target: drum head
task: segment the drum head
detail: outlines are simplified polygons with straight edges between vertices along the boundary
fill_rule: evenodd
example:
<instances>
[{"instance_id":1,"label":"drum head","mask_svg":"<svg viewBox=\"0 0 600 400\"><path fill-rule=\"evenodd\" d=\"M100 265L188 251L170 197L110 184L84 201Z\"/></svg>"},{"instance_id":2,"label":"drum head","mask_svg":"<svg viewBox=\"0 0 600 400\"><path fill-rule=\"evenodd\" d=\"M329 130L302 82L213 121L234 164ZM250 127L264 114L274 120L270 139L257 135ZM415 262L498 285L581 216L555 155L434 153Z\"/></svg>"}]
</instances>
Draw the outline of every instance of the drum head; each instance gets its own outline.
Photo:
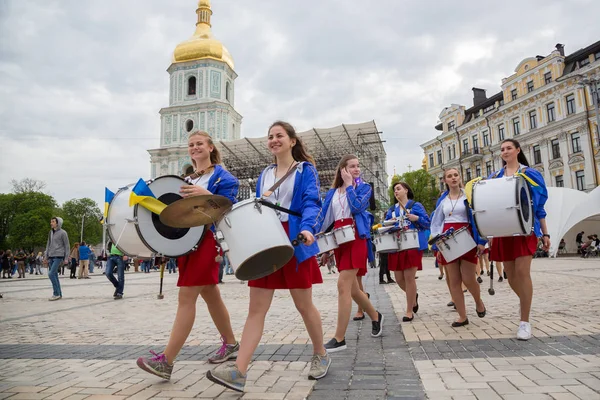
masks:
<instances>
[{"instance_id":1,"label":"drum head","mask_svg":"<svg viewBox=\"0 0 600 400\"><path fill-rule=\"evenodd\" d=\"M518 187L517 201L519 205L520 219L521 227L524 235L530 234L532 229L532 209L531 198L530 194L529 187L522 177L520 180Z\"/></svg>"},{"instance_id":2,"label":"drum head","mask_svg":"<svg viewBox=\"0 0 600 400\"><path fill-rule=\"evenodd\" d=\"M292 259L294 252L293 248L290 246L275 246L252 256L243 262L235 271L235 276L240 280L252 280L261 278L270 275L283 267L288 262Z\"/></svg>"}]
</instances>

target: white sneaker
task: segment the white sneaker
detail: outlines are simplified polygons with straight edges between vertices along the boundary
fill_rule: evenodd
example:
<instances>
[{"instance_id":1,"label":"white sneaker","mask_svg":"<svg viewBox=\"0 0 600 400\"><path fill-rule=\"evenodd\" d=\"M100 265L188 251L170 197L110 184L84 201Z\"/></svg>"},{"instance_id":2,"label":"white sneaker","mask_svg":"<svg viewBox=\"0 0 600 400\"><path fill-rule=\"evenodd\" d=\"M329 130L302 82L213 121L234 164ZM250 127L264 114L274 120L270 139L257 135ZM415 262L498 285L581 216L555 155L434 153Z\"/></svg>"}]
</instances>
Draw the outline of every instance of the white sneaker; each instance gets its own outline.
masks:
<instances>
[{"instance_id":1,"label":"white sneaker","mask_svg":"<svg viewBox=\"0 0 600 400\"><path fill-rule=\"evenodd\" d=\"M531 324L528 322L521 321L517 333L517 339L525 341L530 339L532 337L531 328Z\"/></svg>"},{"instance_id":2,"label":"white sneaker","mask_svg":"<svg viewBox=\"0 0 600 400\"><path fill-rule=\"evenodd\" d=\"M61 297L63 296L51 296L53 297L49 298L49 301L55 301L63 298Z\"/></svg>"}]
</instances>

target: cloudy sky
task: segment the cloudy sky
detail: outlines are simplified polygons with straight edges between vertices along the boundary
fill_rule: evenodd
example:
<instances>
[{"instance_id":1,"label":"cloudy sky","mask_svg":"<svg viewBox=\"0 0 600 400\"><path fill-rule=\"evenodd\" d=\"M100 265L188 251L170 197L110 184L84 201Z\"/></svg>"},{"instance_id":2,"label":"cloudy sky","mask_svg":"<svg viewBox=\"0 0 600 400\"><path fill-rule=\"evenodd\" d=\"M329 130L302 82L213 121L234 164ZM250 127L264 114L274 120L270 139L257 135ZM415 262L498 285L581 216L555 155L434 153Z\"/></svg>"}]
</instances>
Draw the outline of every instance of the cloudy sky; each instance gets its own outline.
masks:
<instances>
[{"instance_id":1,"label":"cloudy sky","mask_svg":"<svg viewBox=\"0 0 600 400\"><path fill-rule=\"evenodd\" d=\"M600 39L598 0L508 0L500 2L474 1L381 0L370 2L351 0L212 0L214 34L229 48L236 65L236 108L243 116L242 135L250 137L265 135L267 126L275 119L289 120L299 131L374 120L385 138L389 173L406 171L408 165L420 166L423 156L419 144L438 135L434 128L442 108L452 103L472 105L472 86L487 88L489 96L499 91L501 79L510 75L523 58L551 53L556 43L564 43L569 54ZM159 147L159 109L168 105L168 68L174 47L194 32L196 0L0 0L0 192L10 192L10 180L28 177L43 180L59 203L72 198L89 197L102 203L104 185L114 189L151 174L147 149Z\"/></svg>"}]
</instances>

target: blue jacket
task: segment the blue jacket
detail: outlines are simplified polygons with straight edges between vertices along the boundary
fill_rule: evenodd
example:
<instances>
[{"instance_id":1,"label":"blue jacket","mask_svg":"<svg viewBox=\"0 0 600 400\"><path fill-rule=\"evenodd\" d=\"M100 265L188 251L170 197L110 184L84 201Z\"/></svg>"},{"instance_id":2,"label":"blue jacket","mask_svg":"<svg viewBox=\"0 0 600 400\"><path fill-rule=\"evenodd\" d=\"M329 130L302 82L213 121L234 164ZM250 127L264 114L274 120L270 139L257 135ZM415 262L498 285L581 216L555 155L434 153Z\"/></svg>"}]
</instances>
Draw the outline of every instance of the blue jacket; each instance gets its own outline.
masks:
<instances>
[{"instance_id":1,"label":"blue jacket","mask_svg":"<svg viewBox=\"0 0 600 400\"><path fill-rule=\"evenodd\" d=\"M228 171L220 165L215 165L213 174L210 178L206 189L215 195L220 195L228 198L234 205L237 201L236 197L237 197L239 186L239 180ZM216 227L212 224L210 229L214 232Z\"/></svg>"},{"instance_id":2,"label":"blue jacket","mask_svg":"<svg viewBox=\"0 0 600 400\"><path fill-rule=\"evenodd\" d=\"M369 203L372 190L369 184L362 182L355 188L351 186L346 189L346 194L351 213L354 219L357 231L360 238L370 238L371 220L372 216L367 210ZM326 230L335 222L333 214L330 210L331 202L335 193L336 189L332 188L327 192L323 207L322 218L319 224L319 231Z\"/></svg>"},{"instance_id":3,"label":"blue jacket","mask_svg":"<svg viewBox=\"0 0 600 400\"><path fill-rule=\"evenodd\" d=\"M542 234L539 220L545 218L547 214L544 208L544 206L548 198L548 193L543 176L535 169L521 165L520 171L537 184L537 187L526 181L529 187L533 203L534 223L534 232L537 238L542 236ZM489 176L488 179L492 179L499 178L504 176L505 169L503 167L501 170L494 173Z\"/></svg>"},{"instance_id":4,"label":"blue jacket","mask_svg":"<svg viewBox=\"0 0 600 400\"><path fill-rule=\"evenodd\" d=\"M428 236L427 232L430 226L430 221L429 216L422 204L410 199L406 206L407 211L411 214L418 216L419 220L414 223L407 219L409 223L408 228L418 230L419 240L419 250L423 251L428 249ZM391 206L386 213L385 219L388 220L393 218L393 212L395 212L396 219L400 214L400 208L397 202L396 204ZM399 220L395 225L399 227Z\"/></svg>"},{"instance_id":5,"label":"blue jacket","mask_svg":"<svg viewBox=\"0 0 600 400\"><path fill-rule=\"evenodd\" d=\"M80 247L79 245L79 260L89 260L89 258L90 252L91 252L89 247L85 245L81 245Z\"/></svg>"},{"instance_id":6,"label":"blue jacket","mask_svg":"<svg viewBox=\"0 0 600 400\"><path fill-rule=\"evenodd\" d=\"M299 233L305 230L311 232L313 235L319 232L318 227L318 222L320 218L322 202L319 195L320 191L319 178L316 168L310 162L301 162L298 166L295 175L294 187L290 209L301 214L301 217L289 214L289 234L290 240L296 239ZM295 246L294 255L299 263L300 263L318 254L319 250L316 240L312 245L308 246L302 244ZM256 188L256 195L258 199L262 196L263 188L262 189L264 169L259 176Z\"/></svg>"},{"instance_id":7,"label":"blue jacket","mask_svg":"<svg viewBox=\"0 0 600 400\"><path fill-rule=\"evenodd\" d=\"M431 216L431 236L435 236L442 233L445 220L444 219L444 214L441 208L441 204L444 199L449 195L449 191L445 191L440 197L437 201L435 210ZM476 226L471 208L467 200L465 199L464 203L466 207L470 226L472 230L474 241L478 244L484 245L488 241L484 238L480 237ZM432 245L432 250L437 250L437 246Z\"/></svg>"}]
</instances>

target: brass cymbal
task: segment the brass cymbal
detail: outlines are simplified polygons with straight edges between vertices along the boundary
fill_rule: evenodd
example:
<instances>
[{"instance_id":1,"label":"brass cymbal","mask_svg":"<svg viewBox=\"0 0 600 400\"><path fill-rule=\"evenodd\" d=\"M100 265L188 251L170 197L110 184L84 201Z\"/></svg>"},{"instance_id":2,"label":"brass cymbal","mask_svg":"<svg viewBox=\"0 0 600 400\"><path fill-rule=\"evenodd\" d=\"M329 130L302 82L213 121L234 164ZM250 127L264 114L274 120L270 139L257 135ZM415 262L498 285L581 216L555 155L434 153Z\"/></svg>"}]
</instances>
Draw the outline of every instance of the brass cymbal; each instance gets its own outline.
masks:
<instances>
[{"instance_id":1,"label":"brass cymbal","mask_svg":"<svg viewBox=\"0 0 600 400\"><path fill-rule=\"evenodd\" d=\"M224 214L230 210L233 204L228 198L218 195L199 195L178 200L170 204L161 212L159 216L162 223L168 226L176 228L188 228L210 224L219 220Z\"/></svg>"}]
</instances>

